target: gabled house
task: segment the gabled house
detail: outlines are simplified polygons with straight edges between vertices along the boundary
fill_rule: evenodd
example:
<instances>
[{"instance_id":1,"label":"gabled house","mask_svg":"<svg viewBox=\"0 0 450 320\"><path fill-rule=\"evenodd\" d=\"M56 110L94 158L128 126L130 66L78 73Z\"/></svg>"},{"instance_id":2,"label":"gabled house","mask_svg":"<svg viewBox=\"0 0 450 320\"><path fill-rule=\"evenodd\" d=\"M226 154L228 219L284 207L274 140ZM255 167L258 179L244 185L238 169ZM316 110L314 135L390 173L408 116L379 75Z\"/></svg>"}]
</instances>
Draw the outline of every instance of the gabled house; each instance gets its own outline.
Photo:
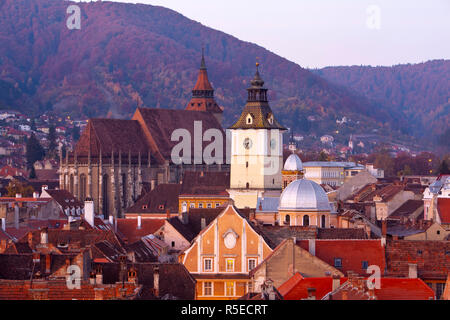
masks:
<instances>
[{"instance_id":1,"label":"gabled house","mask_svg":"<svg viewBox=\"0 0 450 320\"><path fill-rule=\"evenodd\" d=\"M250 281L249 272L264 260L273 251L261 235L255 231L251 224L234 206L229 205L193 239L189 248L180 256L180 260L197 281L197 299L236 299L253 290L249 287Z\"/></svg>"}]
</instances>

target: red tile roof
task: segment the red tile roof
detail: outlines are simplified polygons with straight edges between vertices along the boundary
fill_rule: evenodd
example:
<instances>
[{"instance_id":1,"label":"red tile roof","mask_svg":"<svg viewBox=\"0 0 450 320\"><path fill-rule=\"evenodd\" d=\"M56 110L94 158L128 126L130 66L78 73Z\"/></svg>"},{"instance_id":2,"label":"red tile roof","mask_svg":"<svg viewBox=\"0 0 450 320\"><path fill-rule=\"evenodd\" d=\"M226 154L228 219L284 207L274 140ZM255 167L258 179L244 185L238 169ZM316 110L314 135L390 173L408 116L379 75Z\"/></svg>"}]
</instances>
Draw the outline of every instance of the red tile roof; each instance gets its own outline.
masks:
<instances>
[{"instance_id":1,"label":"red tile roof","mask_svg":"<svg viewBox=\"0 0 450 320\"><path fill-rule=\"evenodd\" d=\"M165 219L141 219L141 227L139 230L137 227L137 219L117 219L117 231L119 235L122 239L128 243L133 243L140 240L141 238L155 233L163 227L165 223Z\"/></svg>"},{"instance_id":2,"label":"red tile roof","mask_svg":"<svg viewBox=\"0 0 450 320\"><path fill-rule=\"evenodd\" d=\"M304 299L308 297L308 288L312 288L316 289L316 300L320 300L327 294L332 291L332 284L333 280L332 277L322 277L304 278L298 273L281 285L278 290L283 296L284 300L299 300ZM348 278L340 278L340 284L343 284Z\"/></svg>"},{"instance_id":3,"label":"red tile roof","mask_svg":"<svg viewBox=\"0 0 450 320\"><path fill-rule=\"evenodd\" d=\"M381 278L381 282L380 289L375 289L375 295L378 300L428 300L435 297L434 291L425 283L420 279L398 278Z\"/></svg>"},{"instance_id":4,"label":"red tile roof","mask_svg":"<svg viewBox=\"0 0 450 320\"><path fill-rule=\"evenodd\" d=\"M155 187L155 189L147 193L142 197L132 206L125 211L131 214L135 213L150 214L166 214L168 209L172 214L179 212L179 206L178 199L181 188L181 184L160 184Z\"/></svg>"},{"instance_id":5,"label":"red tile roof","mask_svg":"<svg viewBox=\"0 0 450 320\"><path fill-rule=\"evenodd\" d=\"M450 198L438 198L437 201L437 206L439 215L441 219L441 223L450 224Z\"/></svg>"},{"instance_id":6,"label":"red tile roof","mask_svg":"<svg viewBox=\"0 0 450 320\"><path fill-rule=\"evenodd\" d=\"M450 241L404 240L392 240L387 242L386 251L387 275L395 277L408 277L409 273L409 264L417 264L418 276L423 279L446 279L447 275L450 270Z\"/></svg>"},{"instance_id":7,"label":"red tile roof","mask_svg":"<svg viewBox=\"0 0 450 320\"><path fill-rule=\"evenodd\" d=\"M182 185L180 195L184 196L195 195L197 196L202 195L224 196L228 197L229 195L226 190L230 187L230 172L216 172L192 171L188 171L184 173Z\"/></svg>"},{"instance_id":8,"label":"red tile roof","mask_svg":"<svg viewBox=\"0 0 450 320\"><path fill-rule=\"evenodd\" d=\"M340 258L342 262L342 268L336 268L347 274L349 270L355 272L361 275L367 275L363 268L363 261L367 261L368 265L378 265L382 271L385 267L385 252L380 240L323 240L319 239L315 241L315 255L322 260L332 266L335 266L335 258ZM300 240L298 243L302 248L309 251L309 240Z\"/></svg>"}]
</instances>

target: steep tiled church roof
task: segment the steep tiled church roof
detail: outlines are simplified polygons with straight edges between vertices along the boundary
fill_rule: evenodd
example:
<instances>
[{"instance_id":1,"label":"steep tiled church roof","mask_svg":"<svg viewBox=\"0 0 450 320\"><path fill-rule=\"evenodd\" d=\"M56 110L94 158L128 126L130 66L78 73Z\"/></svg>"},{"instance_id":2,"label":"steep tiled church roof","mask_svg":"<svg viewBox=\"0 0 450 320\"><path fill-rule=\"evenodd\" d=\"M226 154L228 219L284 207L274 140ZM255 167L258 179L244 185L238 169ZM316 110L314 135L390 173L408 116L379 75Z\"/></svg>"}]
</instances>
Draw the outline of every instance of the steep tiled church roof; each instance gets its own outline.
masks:
<instances>
[{"instance_id":1,"label":"steep tiled church roof","mask_svg":"<svg viewBox=\"0 0 450 320\"><path fill-rule=\"evenodd\" d=\"M180 110L147 108L138 108L133 118L141 123L142 127L151 147L152 153L157 153L160 161L171 159L172 148L180 142L171 140L172 134L176 129L184 129L189 132L191 139L191 151L192 159L194 156L194 124L196 121L201 122L202 130L202 136L208 129L216 129L220 130L225 140L225 134L220 124L211 112ZM223 163L225 163L226 149L225 142L223 148ZM203 149L212 142L207 141L203 141Z\"/></svg>"},{"instance_id":2,"label":"steep tiled church roof","mask_svg":"<svg viewBox=\"0 0 450 320\"><path fill-rule=\"evenodd\" d=\"M88 156L90 149L91 153L91 156L99 156L101 150L103 156L107 156L111 155L111 152L118 153L120 150L125 156L131 149L131 155L136 156L140 151L144 158L145 157L149 147L138 121L130 120L106 119L90 119L86 128L76 146L76 150L77 156Z\"/></svg>"}]
</instances>

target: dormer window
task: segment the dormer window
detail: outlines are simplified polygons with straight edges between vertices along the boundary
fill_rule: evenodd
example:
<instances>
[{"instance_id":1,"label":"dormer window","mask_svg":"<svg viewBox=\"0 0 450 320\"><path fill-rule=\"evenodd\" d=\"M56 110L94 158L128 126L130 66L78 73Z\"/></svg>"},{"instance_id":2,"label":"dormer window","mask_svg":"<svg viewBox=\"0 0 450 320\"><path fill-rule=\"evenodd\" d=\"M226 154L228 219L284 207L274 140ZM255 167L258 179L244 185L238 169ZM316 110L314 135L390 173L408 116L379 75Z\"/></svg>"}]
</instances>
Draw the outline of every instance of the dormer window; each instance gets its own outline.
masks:
<instances>
[{"instance_id":1,"label":"dormer window","mask_svg":"<svg viewBox=\"0 0 450 320\"><path fill-rule=\"evenodd\" d=\"M250 114L248 114L246 119L246 123L249 124L253 124L253 116Z\"/></svg>"},{"instance_id":2,"label":"dormer window","mask_svg":"<svg viewBox=\"0 0 450 320\"><path fill-rule=\"evenodd\" d=\"M142 208L142 209L146 210L144 209L148 209L148 206L147 205L143 205Z\"/></svg>"},{"instance_id":3,"label":"dormer window","mask_svg":"<svg viewBox=\"0 0 450 320\"><path fill-rule=\"evenodd\" d=\"M274 115L270 114L268 116L268 121L272 126L273 122L273 116Z\"/></svg>"},{"instance_id":4,"label":"dormer window","mask_svg":"<svg viewBox=\"0 0 450 320\"><path fill-rule=\"evenodd\" d=\"M164 205L159 205L159 210L164 210Z\"/></svg>"}]
</instances>

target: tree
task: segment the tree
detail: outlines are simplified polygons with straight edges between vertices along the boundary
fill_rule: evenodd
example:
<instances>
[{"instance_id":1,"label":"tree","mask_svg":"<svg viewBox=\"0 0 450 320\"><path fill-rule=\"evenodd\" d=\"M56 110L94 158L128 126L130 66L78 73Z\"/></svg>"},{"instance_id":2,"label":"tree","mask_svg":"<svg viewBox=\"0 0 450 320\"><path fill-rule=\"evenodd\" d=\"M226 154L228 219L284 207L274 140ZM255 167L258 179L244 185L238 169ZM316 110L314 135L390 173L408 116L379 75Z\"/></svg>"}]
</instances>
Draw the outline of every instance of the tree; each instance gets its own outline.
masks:
<instances>
[{"instance_id":1,"label":"tree","mask_svg":"<svg viewBox=\"0 0 450 320\"><path fill-rule=\"evenodd\" d=\"M33 133L26 143L26 156L28 169L31 169L36 161L42 160L44 158L45 154L44 148L42 147L36 137Z\"/></svg>"},{"instance_id":2,"label":"tree","mask_svg":"<svg viewBox=\"0 0 450 320\"><path fill-rule=\"evenodd\" d=\"M439 174L450 174L450 169L448 165L446 160L444 158L441 163L438 170Z\"/></svg>"},{"instance_id":3,"label":"tree","mask_svg":"<svg viewBox=\"0 0 450 320\"><path fill-rule=\"evenodd\" d=\"M386 177L390 177L394 176L394 162L392 158L387 150L382 150L381 152L377 154L374 163L375 167L377 167L383 169Z\"/></svg>"},{"instance_id":4,"label":"tree","mask_svg":"<svg viewBox=\"0 0 450 320\"><path fill-rule=\"evenodd\" d=\"M56 146L57 148L56 139L56 133L54 125L49 128L49 133L47 139L48 137L49 142L48 153L54 156L55 156Z\"/></svg>"},{"instance_id":5,"label":"tree","mask_svg":"<svg viewBox=\"0 0 450 320\"><path fill-rule=\"evenodd\" d=\"M32 166L30 171L29 178L32 179L36 179L37 177L36 172L34 166Z\"/></svg>"},{"instance_id":6,"label":"tree","mask_svg":"<svg viewBox=\"0 0 450 320\"><path fill-rule=\"evenodd\" d=\"M317 161L328 161L328 156L326 152L322 151L321 151L319 155L319 160Z\"/></svg>"},{"instance_id":7,"label":"tree","mask_svg":"<svg viewBox=\"0 0 450 320\"><path fill-rule=\"evenodd\" d=\"M31 118L31 122L30 127L32 131L36 131L37 130L35 122L35 121L34 117L32 120Z\"/></svg>"},{"instance_id":8,"label":"tree","mask_svg":"<svg viewBox=\"0 0 450 320\"><path fill-rule=\"evenodd\" d=\"M15 194L20 194L24 197L29 197L33 195L34 190L32 186L23 184L23 183L17 180L12 180L8 185L6 188L8 193L7 196L10 197L14 197L17 195Z\"/></svg>"},{"instance_id":9,"label":"tree","mask_svg":"<svg viewBox=\"0 0 450 320\"><path fill-rule=\"evenodd\" d=\"M74 126L73 130L72 131L72 137L74 141L78 141L80 137L80 128L78 126Z\"/></svg>"}]
</instances>

